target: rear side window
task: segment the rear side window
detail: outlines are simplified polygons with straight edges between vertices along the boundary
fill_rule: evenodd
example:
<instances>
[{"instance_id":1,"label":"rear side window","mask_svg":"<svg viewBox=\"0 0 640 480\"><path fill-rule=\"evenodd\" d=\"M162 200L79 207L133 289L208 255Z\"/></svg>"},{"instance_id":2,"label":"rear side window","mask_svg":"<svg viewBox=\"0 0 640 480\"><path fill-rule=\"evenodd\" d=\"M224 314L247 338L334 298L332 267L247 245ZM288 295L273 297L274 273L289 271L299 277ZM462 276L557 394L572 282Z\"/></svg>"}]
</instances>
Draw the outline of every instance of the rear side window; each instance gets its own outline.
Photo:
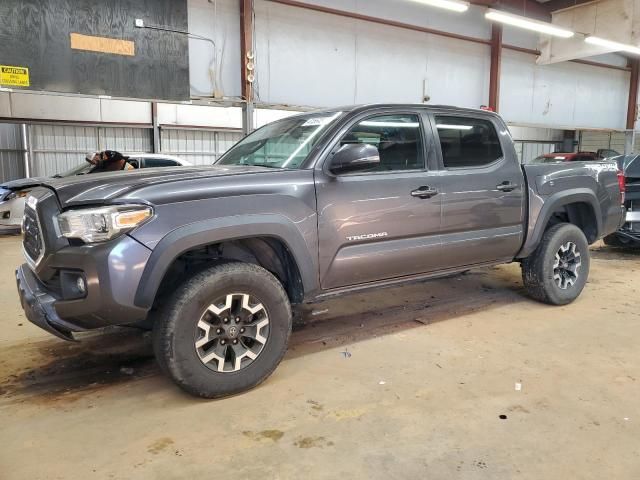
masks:
<instances>
[{"instance_id":1,"label":"rear side window","mask_svg":"<svg viewBox=\"0 0 640 480\"><path fill-rule=\"evenodd\" d=\"M178 163L176 161L168 159L152 158L146 158L144 164L145 168L164 167L178 166Z\"/></svg>"},{"instance_id":2,"label":"rear side window","mask_svg":"<svg viewBox=\"0 0 640 480\"><path fill-rule=\"evenodd\" d=\"M453 116L436 116L436 123L439 136L443 160L445 168L478 167L490 164L501 158L503 154L497 133L493 124L487 120Z\"/></svg>"}]
</instances>

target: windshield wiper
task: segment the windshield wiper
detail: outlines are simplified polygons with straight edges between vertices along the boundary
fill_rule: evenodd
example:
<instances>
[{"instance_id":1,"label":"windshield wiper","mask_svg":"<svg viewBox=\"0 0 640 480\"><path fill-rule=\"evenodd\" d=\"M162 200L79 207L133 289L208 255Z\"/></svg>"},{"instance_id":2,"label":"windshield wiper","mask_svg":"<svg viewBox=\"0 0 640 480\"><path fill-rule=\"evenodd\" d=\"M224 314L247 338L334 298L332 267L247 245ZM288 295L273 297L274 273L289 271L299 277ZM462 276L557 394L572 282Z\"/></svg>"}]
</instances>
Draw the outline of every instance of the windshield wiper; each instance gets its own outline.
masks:
<instances>
[{"instance_id":1,"label":"windshield wiper","mask_svg":"<svg viewBox=\"0 0 640 480\"><path fill-rule=\"evenodd\" d=\"M63 178L60 174L56 174L52 176L54 177L52 178Z\"/></svg>"}]
</instances>

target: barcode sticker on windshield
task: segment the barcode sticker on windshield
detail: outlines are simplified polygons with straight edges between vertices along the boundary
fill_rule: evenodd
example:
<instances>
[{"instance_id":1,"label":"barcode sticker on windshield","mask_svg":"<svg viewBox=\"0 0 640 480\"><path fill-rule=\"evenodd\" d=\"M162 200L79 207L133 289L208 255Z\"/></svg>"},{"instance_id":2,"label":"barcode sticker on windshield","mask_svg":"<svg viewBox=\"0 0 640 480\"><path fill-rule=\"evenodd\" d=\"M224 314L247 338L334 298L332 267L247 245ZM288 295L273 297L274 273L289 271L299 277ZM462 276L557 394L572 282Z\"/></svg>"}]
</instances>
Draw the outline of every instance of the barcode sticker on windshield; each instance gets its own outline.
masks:
<instances>
[{"instance_id":1,"label":"barcode sticker on windshield","mask_svg":"<svg viewBox=\"0 0 640 480\"><path fill-rule=\"evenodd\" d=\"M302 126L319 126L324 125L331 121L334 117L321 117L317 118L312 118L307 120Z\"/></svg>"}]
</instances>

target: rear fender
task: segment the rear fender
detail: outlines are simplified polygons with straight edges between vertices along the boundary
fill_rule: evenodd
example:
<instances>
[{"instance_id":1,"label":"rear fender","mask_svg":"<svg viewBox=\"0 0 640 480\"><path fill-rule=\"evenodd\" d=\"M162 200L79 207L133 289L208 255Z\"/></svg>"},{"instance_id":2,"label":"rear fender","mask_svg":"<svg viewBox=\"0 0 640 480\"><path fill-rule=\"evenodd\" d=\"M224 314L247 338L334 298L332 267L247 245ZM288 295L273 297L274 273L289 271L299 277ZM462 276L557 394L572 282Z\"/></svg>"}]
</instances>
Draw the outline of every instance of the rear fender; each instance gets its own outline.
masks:
<instances>
[{"instance_id":1,"label":"rear fender","mask_svg":"<svg viewBox=\"0 0 640 480\"><path fill-rule=\"evenodd\" d=\"M599 203L593 191L585 188L578 188L557 192L546 198L542 197L530 189L529 194L529 224L527 228L527 236L521 251L517 254L516 258L524 258L530 255L538 246L546 229L550 219L554 212L569 204L578 203L583 203L589 205L593 213L597 235L596 238L601 237L602 227L602 216Z\"/></svg>"}]
</instances>

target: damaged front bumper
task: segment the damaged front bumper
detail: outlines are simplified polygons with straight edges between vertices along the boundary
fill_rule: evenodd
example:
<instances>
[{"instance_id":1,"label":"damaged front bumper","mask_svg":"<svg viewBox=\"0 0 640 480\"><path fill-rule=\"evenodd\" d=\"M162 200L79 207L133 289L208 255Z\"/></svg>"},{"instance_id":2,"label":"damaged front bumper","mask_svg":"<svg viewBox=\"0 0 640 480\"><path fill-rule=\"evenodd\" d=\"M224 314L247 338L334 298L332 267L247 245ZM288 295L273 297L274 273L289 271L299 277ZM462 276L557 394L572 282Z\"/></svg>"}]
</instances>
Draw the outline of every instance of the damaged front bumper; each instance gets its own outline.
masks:
<instances>
[{"instance_id":1,"label":"damaged front bumper","mask_svg":"<svg viewBox=\"0 0 640 480\"><path fill-rule=\"evenodd\" d=\"M81 331L86 330L81 327L69 323L61 319L55 310L54 305L57 300L44 288L40 284L38 280L27 264L24 264L15 271L18 291L22 307L28 320L41 328L62 339L74 341L72 331Z\"/></svg>"}]
</instances>

